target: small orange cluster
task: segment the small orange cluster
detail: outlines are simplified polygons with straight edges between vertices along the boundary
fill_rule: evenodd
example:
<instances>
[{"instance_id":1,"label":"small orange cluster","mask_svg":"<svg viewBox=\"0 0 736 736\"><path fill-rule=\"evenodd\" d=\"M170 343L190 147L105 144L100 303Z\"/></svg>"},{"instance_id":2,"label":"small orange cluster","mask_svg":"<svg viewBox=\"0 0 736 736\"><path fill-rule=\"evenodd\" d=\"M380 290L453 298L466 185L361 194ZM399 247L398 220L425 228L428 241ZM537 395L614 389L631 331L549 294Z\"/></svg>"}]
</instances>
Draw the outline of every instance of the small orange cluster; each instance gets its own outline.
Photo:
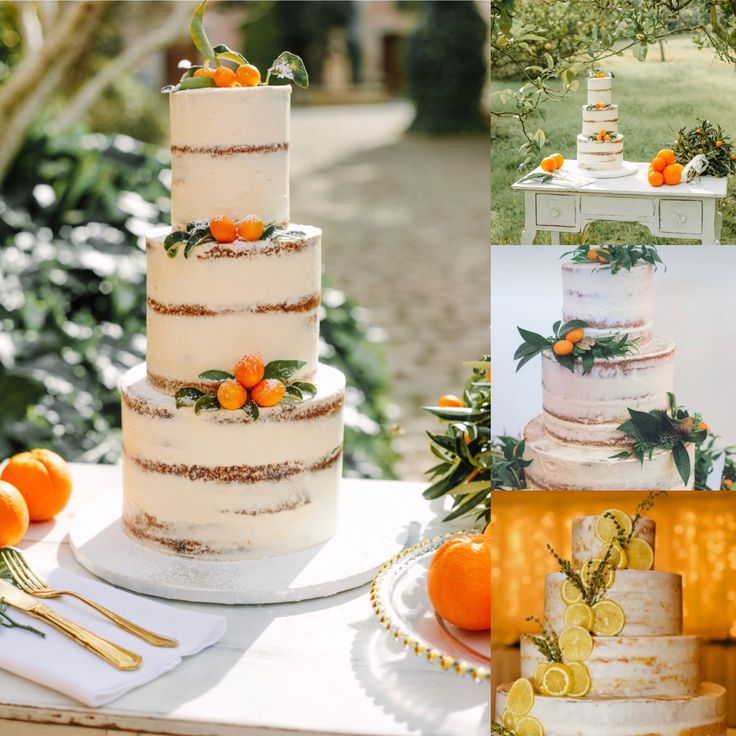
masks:
<instances>
[{"instance_id":1,"label":"small orange cluster","mask_svg":"<svg viewBox=\"0 0 736 736\"><path fill-rule=\"evenodd\" d=\"M235 378L224 381L218 386L217 397L222 408L229 410L237 410L243 408L248 400L248 390L250 390L250 397L258 407L271 407L277 405L284 397L287 388L280 380L272 378L264 378L264 362L258 354L245 354L238 363L234 372Z\"/></svg>"},{"instance_id":2,"label":"small orange cluster","mask_svg":"<svg viewBox=\"0 0 736 736\"><path fill-rule=\"evenodd\" d=\"M260 84L261 78L259 70L254 66L250 64L241 64L235 72L227 66L219 66L215 69L204 67L199 69L194 72L194 77L208 77L212 78L218 87L232 87L236 86L245 87L253 87Z\"/></svg>"},{"instance_id":3,"label":"small orange cluster","mask_svg":"<svg viewBox=\"0 0 736 736\"><path fill-rule=\"evenodd\" d=\"M605 128L600 130L599 134L596 136L596 140L601 141L610 141L611 139L610 135L608 133Z\"/></svg>"},{"instance_id":4,"label":"small orange cluster","mask_svg":"<svg viewBox=\"0 0 736 736\"><path fill-rule=\"evenodd\" d=\"M540 165L544 171L550 173L562 167L565 160L561 153L555 153L543 159Z\"/></svg>"},{"instance_id":5,"label":"small orange cluster","mask_svg":"<svg viewBox=\"0 0 736 736\"><path fill-rule=\"evenodd\" d=\"M651 186L658 187L664 184L671 185L676 185L680 183L684 166L676 162L674 150L669 149L661 149L652 160L648 172L648 181Z\"/></svg>"},{"instance_id":6,"label":"small orange cluster","mask_svg":"<svg viewBox=\"0 0 736 736\"><path fill-rule=\"evenodd\" d=\"M595 103L594 107L597 109L602 109L607 107L608 105L605 103Z\"/></svg>"},{"instance_id":7,"label":"small orange cluster","mask_svg":"<svg viewBox=\"0 0 736 736\"><path fill-rule=\"evenodd\" d=\"M237 239L242 241L251 242L258 241L262 236L265 229L265 226L262 220L251 214L236 224L230 218L222 216L213 218L210 223L210 232L217 242L225 244L233 242Z\"/></svg>"},{"instance_id":8,"label":"small orange cluster","mask_svg":"<svg viewBox=\"0 0 736 736\"><path fill-rule=\"evenodd\" d=\"M557 356L562 356L570 354L574 349L574 345L584 338L584 331L581 327L570 331L566 334L564 338L554 342L553 351Z\"/></svg>"},{"instance_id":9,"label":"small orange cluster","mask_svg":"<svg viewBox=\"0 0 736 736\"><path fill-rule=\"evenodd\" d=\"M588 251L586 256L588 260L605 264L610 262L610 251L605 248L593 248Z\"/></svg>"}]
</instances>

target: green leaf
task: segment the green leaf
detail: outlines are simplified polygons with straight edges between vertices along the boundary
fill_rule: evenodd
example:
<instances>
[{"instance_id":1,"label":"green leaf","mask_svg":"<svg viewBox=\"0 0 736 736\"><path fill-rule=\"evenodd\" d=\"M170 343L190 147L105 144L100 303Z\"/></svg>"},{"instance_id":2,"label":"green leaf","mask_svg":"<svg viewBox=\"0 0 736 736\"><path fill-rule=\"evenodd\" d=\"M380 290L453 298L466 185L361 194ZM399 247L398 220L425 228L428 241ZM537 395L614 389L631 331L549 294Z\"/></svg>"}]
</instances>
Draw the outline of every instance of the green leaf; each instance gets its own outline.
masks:
<instances>
[{"instance_id":1,"label":"green leaf","mask_svg":"<svg viewBox=\"0 0 736 736\"><path fill-rule=\"evenodd\" d=\"M517 329L524 341L530 344L541 347L549 347L549 340L545 337L539 334L517 326Z\"/></svg>"},{"instance_id":2,"label":"green leaf","mask_svg":"<svg viewBox=\"0 0 736 736\"><path fill-rule=\"evenodd\" d=\"M686 487L689 483L691 467L690 457L685 446L682 442L677 442L672 449L673 457L678 471Z\"/></svg>"},{"instance_id":3,"label":"green leaf","mask_svg":"<svg viewBox=\"0 0 736 736\"><path fill-rule=\"evenodd\" d=\"M288 397L295 399L297 401L303 401L304 397L300 389L294 385L287 385L285 388L285 398Z\"/></svg>"},{"instance_id":4,"label":"green leaf","mask_svg":"<svg viewBox=\"0 0 736 736\"><path fill-rule=\"evenodd\" d=\"M221 382L227 380L233 379L235 377L230 373L225 371L213 369L214 370L208 370L199 374L198 376L201 380L217 382Z\"/></svg>"},{"instance_id":5,"label":"green leaf","mask_svg":"<svg viewBox=\"0 0 736 736\"><path fill-rule=\"evenodd\" d=\"M182 231L172 231L164 240L163 245L167 253L172 247L176 253L176 247L180 243L187 240L188 236L186 232Z\"/></svg>"},{"instance_id":6,"label":"green leaf","mask_svg":"<svg viewBox=\"0 0 736 736\"><path fill-rule=\"evenodd\" d=\"M216 410L221 408L217 397L209 394L205 394L198 398L194 404L194 410L197 415L203 411Z\"/></svg>"},{"instance_id":7,"label":"green leaf","mask_svg":"<svg viewBox=\"0 0 736 736\"><path fill-rule=\"evenodd\" d=\"M274 235L278 228L277 223L273 221L265 225L264 230L261 236L261 240L266 240Z\"/></svg>"},{"instance_id":8,"label":"green leaf","mask_svg":"<svg viewBox=\"0 0 736 736\"><path fill-rule=\"evenodd\" d=\"M193 12L190 24L190 34L193 42L206 62L211 61L216 62L216 56L211 44L206 34L203 22L204 18L204 14L209 0L203 0Z\"/></svg>"},{"instance_id":9,"label":"green leaf","mask_svg":"<svg viewBox=\"0 0 736 736\"><path fill-rule=\"evenodd\" d=\"M593 370L594 362L595 358L591 350L587 352L582 355L583 375L589 374Z\"/></svg>"},{"instance_id":10,"label":"green leaf","mask_svg":"<svg viewBox=\"0 0 736 736\"><path fill-rule=\"evenodd\" d=\"M305 365L305 361L295 360L275 360L267 364L264 369L264 378L269 379L274 378L279 380L285 382Z\"/></svg>"},{"instance_id":11,"label":"green leaf","mask_svg":"<svg viewBox=\"0 0 736 736\"><path fill-rule=\"evenodd\" d=\"M564 324L559 330L558 334L563 337L572 330L580 328L584 328L588 327L588 323L582 320L577 319L571 320Z\"/></svg>"},{"instance_id":12,"label":"green leaf","mask_svg":"<svg viewBox=\"0 0 736 736\"><path fill-rule=\"evenodd\" d=\"M632 48L633 54L636 59L641 62L644 62L646 59L648 51L648 47L646 43L636 43Z\"/></svg>"},{"instance_id":13,"label":"green leaf","mask_svg":"<svg viewBox=\"0 0 736 736\"><path fill-rule=\"evenodd\" d=\"M201 77L189 77L181 80L178 86L178 90L198 89L215 87L216 83L212 77L203 76Z\"/></svg>"},{"instance_id":14,"label":"green leaf","mask_svg":"<svg viewBox=\"0 0 736 736\"><path fill-rule=\"evenodd\" d=\"M242 65L243 64L249 64L246 58L238 52L231 49L224 44L217 44L213 49L215 56L219 59L226 59Z\"/></svg>"},{"instance_id":15,"label":"green leaf","mask_svg":"<svg viewBox=\"0 0 736 736\"><path fill-rule=\"evenodd\" d=\"M272 75L279 78L290 79L299 87L306 88L309 86L309 79L307 71L303 61L300 57L290 52L286 51L280 54L268 70L265 84L268 85Z\"/></svg>"},{"instance_id":16,"label":"green leaf","mask_svg":"<svg viewBox=\"0 0 736 736\"><path fill-rule=\"evenodd\" d=\"M312 396L316 396L317 392L317 388L313 383L297 381L292 384L292 386L296 387L304 394L308 394Z\"/></svg>"},{"instance_id":17,"label":"green leaf","mask_svg":"<svg viewBox=\"0 0 736 736\"><path fill-rule=\"evenodd\" d=\"M243 411L251 420L256 421L259 417L259 410L257 404L250 398L243 407Z\"/></svg>"},{"instance_id":18,"label":"green leaf","mask_svg":"<svg viewBox=\"0 0 736 736\"><path fill-rule=\"evenodd\" d=\"M194 405L198 399L205 395L202 391L195 387L183 387L176 391L175 395L176 409Z\"/></svg>"},{"instance_id":19,"label":"green leaf","mask_svg":"<svg viewBox=\"0 0 736 736\"><path fill-rule=\"evenodd\" d=\"M656 444L661 434L668 430L668 426L658 417L652 413L647 413L632 409L628 409L632 421L639 435L645 440Z\"/></svg>"}]
</instances>

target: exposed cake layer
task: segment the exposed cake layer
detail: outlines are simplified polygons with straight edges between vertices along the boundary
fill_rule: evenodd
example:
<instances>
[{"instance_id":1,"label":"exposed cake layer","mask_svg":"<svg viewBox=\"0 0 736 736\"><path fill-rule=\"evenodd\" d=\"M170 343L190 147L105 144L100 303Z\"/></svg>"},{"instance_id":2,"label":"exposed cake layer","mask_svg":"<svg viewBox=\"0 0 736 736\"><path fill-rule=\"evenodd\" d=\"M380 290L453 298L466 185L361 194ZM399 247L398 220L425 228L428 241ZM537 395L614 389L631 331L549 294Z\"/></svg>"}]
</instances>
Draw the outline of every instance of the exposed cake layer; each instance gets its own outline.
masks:
<instances>
[{"instance_id":1,"label":"exposed cake layer","mask_svg":"<svg viewBox=\"0 0 736 736\"><path fill-rule=\"evenodd\" d=\"M316 370L318 354L321 265L320 254L321 230L313 227L292 225L292 235L254 243L238 241L228 245L210 244L195 247L187 259L180 251L175 258L168 258L163 246L164 234L148 239L147 320L149 378L156 387L170 394L183 385L198 385L197 375L208 369L232 370L242 355L249 352L259 353L265 362L277 359L299 359L307 363L299 377L310 381Z\"/></svg>"},{"instance_id":2,"label":"exposed cake layer","mask_svg":"<svg viewBox=\"0 0 736 736\"><path fill-rule=\"evenodd\" d=\"M563 295L563 321L578 319L587 322L586 334L593 337L624 333L638 340L639 347L645 345L653 336L653 268L648 264L639 264L628 271L623 269L614 274L611 268L592 263L565 263L562 267Z\"/></svg>"},{"instance_id":3,"label":"exposed cake layer","mask_svg":"<svg viewBox=\"0 0 736 736\"><path fill-rule=\"evenodd\" d=\"M603 129L614 133L618 133L619 114L617 105L612 104L600 109L589 109L587 105L582 107L582 134L586 137L597 134Z\"/></svg>"},{"instance_id":4,"label":"exposed cake layer","mask_svg":"<svg viewBox=\"0 0 736 736\"><path fill-rule=\"evenodd\" d=\"M642 696L669 697L694 695L700 686L700 644L698 636L613 636L609 637L593 637L593 650L585 661L591 677L592 685L589 697L609 697L622 698ZM523 677L532 678L537 667L545 659L533 642L526 638L521 639L521 673Z\"/></svg>"},{"instance_id":5,"label":"exposed cake layer","mask_svg":"<svg viewBox=\"0 0 736 736\"><path fill-rule=\"evenodd\" d=\"M646 412L656 409L667 409L669 403L668 392L674 392L674 342L656 336L640 350L630 355L595 361L592 370L587 374L583 374L583 368L579 360L573 371L560 364L549 350L542 354L542 372L544 421L547 434L561 442L609 448L631 444L631 439L616 428L630 417L628 408Z\"/></svg>"},{"instance_id":6,"label":"exposed cake layer","mask_svg":"<svg viewBox=\"0 0 736 736\"><path fill-rule=\"evenodd\" d=\"M620 698L559 698L537 695L530 714L543 724L545 736L726 736L726 691L722 686L704 682L696 695L672 698L636 697ZM510 683L499 686L497 690L495 714L499 721L505 706Z\"/></svg>"},{"instance_id":7,"label":"exposed cake layer","mask_svg":"<svg viewBox=\"0 0 736 736\"><path fill-rule=\"evenodd\" d=\"M335 369L320 364L316 377L318 396L302 403L284 403L260 410L260 419L251 422L242 411L206 411L196 415L192 408L176 409L173 398L154 390L146 380L144 364L126 373L122 387L124 502L123 523L128 534L145 545L173 554L218 558L261 558L300 550L329 539L335 529L342 458L344 375Z\"/></svg>"},{"instance_id":8,"label":"exposed cake layer","mask_svg":"<svg viewBox=\"0 0 736 736\"><path fill-rule=\"evenodd\" d=\"M599 540L595 533L595 527L598 516L587 516L574 519L572 527L572 562L575 569L580 569L585 561L594 558L605 545ZM633 537L642 539L647 542L654 552L655 548L655 539L656 523L650 518L642 515L637 522L636 526L633 530Z\"/></svg>"},{"instance_id":9,"label":"exposed cake layer","mask_svg":"<svg viewBox=\"0 0 736 736\"><path fill-rule=\"evenodd\" d=\"M288 223L289 219L289 163L288 154L291 86L286 85L243 88L210 88L170 93L172 177L171 202L172 226L181 230L188 222L220 216L227 216L236 221L248 215L256 215L266 222Z\"/></svg>"},{"instance_id":10,"label":"exposed cake layer","mask_svg":"<svg viewBox=\"0 0 736 736\"><path fill-rule=\"evenodd\" d=\"M621 448L588 446L564 443L550 436L545 430L543 417L539 416L528 423L523 431L526 444L524 457L532 463L525 471L528 489L549 490L686 490L693 488L694 478L692 471L687 485L683 483L670 451L658 449L653 452L652 458L640 463L637 458L615 459L611 457ZM694 445L688 443L686 447L694 469Z\"/></svg>"},{"instance_id":11,"label":"exposed cake layer","mask_svg":"<svg viewBox=\"0 0 736 736\"><path fill-rule=\"evenodd\" d=\"M609 76L599 78L589 77L587 81L587 89L588 93L587 102L588 105L602 104L609 105L612 103L612 94L613 78Z\"/></svg>"},{"instance_id":12,"label":"exposed cake layer","mask_svg":"<svg viewBox=\"0 0 736 736\"><path fill-rule=\"evenodd\" d=\"M619 133L609 141L589 140L588 136L581 134L577 136L577 162L580 167L592 170L616 169L623 166L624 135Z\"/></svg>"},{"instance_id":13,"label":"exposed cake layer","mask_svg":"<svg viewBox=\"0 0 736 736\"><path fill-rule=\"evenodd\" d=\"M643 571L625 569L616 571L616 577L613 586L606 592L605 597L618 603L625 611L625 624L620 637L649 637L676 636L682 633L682 580L679 574L651 570ZM563 573L548 573L545 579L545 598L544 621L559 633L565 627L564 618L566 606L561 597L561 588L565 578Z\"/></svg>"}]
</instances>

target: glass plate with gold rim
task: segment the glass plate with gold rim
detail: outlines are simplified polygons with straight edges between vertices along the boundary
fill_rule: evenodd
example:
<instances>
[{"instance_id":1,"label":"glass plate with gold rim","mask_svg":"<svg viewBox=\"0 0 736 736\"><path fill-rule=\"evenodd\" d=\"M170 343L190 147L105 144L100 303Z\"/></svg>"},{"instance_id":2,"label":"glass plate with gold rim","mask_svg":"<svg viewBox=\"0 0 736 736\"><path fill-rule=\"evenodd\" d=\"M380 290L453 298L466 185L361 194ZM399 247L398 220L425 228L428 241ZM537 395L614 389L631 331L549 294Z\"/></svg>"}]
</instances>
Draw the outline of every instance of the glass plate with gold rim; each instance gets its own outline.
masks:
<instances>
[{"instance_id":1,"label":"glass plate with gold rim","mask_svg":"<svg viewBox=\"0 0 736 736\"><path fill-rule=\"evenodd\" d=\"M490 631L470 631L458 628L447 622L434 610L427 593L427 574L432 557L439 547L458 533L454 533L425 540L399 553L380 568L371 586L370 597L373 610L387 633L409 650L446 670L462 676L466 676L478 682L487 682L490 678Z\"/></svg>"}]
</instances>

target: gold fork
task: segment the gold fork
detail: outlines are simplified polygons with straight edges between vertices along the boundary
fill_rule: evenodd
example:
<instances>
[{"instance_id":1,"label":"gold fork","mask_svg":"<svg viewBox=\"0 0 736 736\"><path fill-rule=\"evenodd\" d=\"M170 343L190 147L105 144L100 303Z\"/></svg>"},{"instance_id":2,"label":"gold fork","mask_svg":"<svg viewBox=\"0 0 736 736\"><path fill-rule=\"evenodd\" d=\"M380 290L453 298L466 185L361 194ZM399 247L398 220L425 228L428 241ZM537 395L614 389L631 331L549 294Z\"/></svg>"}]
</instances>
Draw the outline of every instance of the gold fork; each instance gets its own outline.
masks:
<instances>
[{"instance_id":1,"label":"gold fork","mask_svg":"<svg viewBox=\"0 0 736 736\"><path fill-rule=\"evenodd\" d=\"M0 565L4 565L18 587L26 593L39 598L54 598L66 595L71 596L88 605L112 621L121 628L155 646L164 647L175 647L179 645L177 640L159 635L145 629L122 617L99 604L73 591L59 590L52 588L34 573L26 561L21 551L13 547L0 548Z\"/></svg>"}]
</instances>

